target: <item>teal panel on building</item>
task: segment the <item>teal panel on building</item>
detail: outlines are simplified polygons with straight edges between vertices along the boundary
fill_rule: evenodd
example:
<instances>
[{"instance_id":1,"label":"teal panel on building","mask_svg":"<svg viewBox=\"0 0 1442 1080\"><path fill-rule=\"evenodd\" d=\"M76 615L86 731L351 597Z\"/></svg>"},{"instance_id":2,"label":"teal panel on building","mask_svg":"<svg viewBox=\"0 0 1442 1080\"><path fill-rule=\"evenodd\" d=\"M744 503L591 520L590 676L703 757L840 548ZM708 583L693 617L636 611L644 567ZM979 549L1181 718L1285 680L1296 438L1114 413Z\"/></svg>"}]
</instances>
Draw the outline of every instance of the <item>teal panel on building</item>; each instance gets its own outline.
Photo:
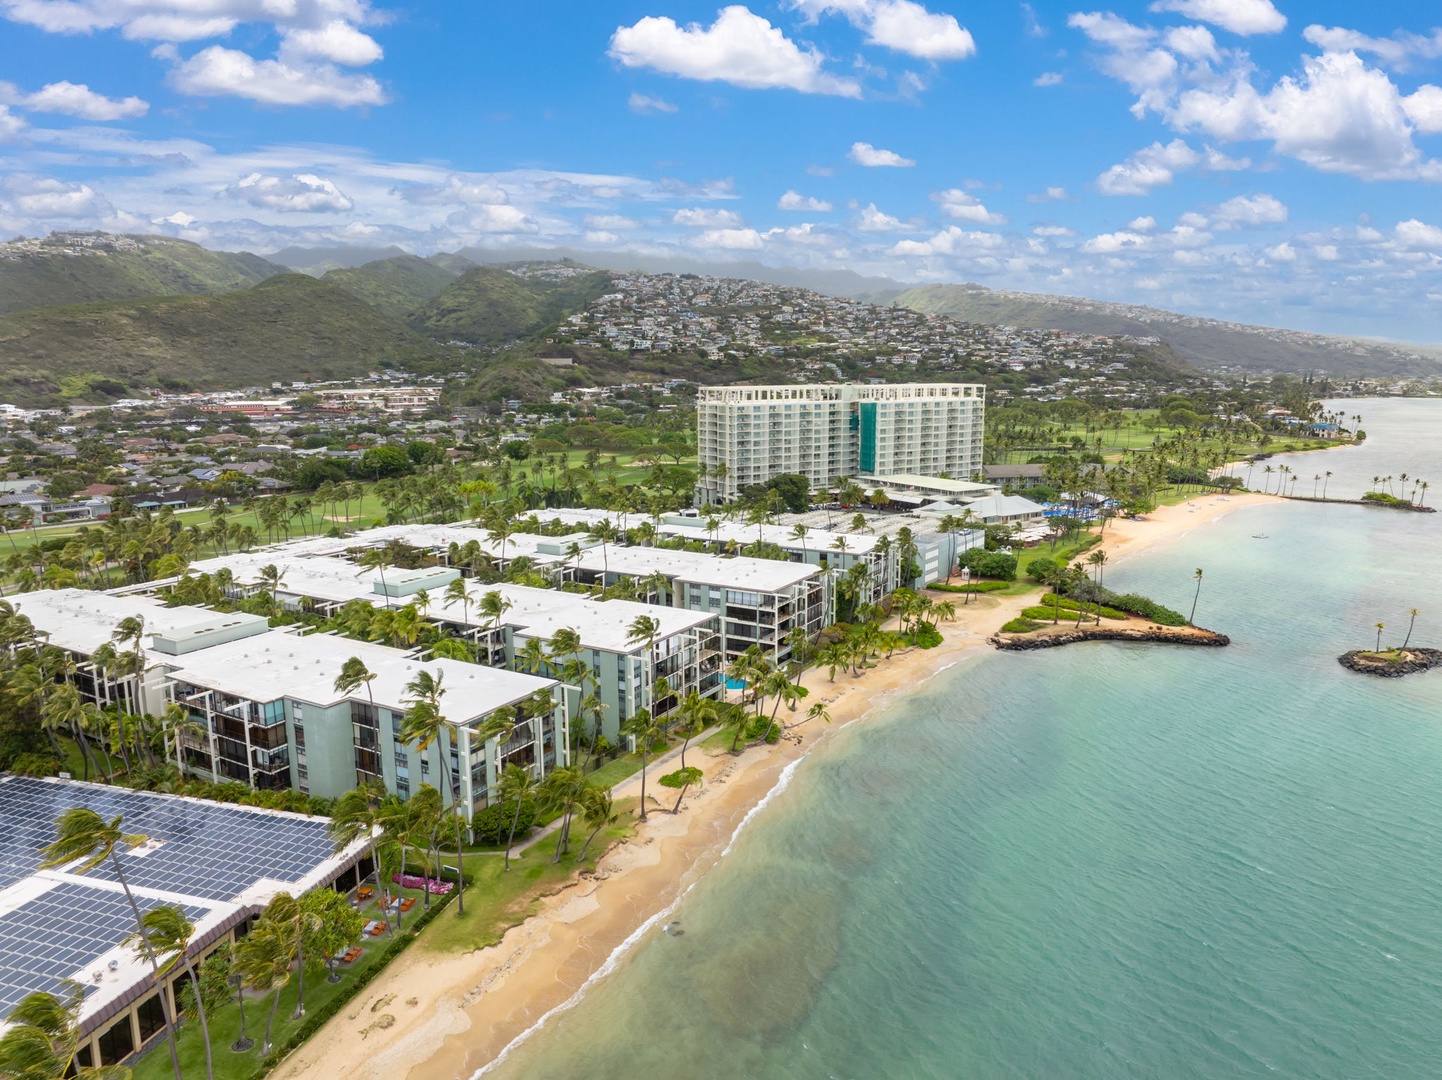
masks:
<instances>
[{"instance_id":1,"label":"teal panel on building","mask_svg":"<svg viewBox=\"0 0 1442 1080\"><path fill-rule=\"evenodd\" d=\"M876 469L877 411L878 405L874 402L862 402L859 406L859 427L860 431L859 454L859 471L864 474L873 474Z\"/></svg>"}]
</instances>

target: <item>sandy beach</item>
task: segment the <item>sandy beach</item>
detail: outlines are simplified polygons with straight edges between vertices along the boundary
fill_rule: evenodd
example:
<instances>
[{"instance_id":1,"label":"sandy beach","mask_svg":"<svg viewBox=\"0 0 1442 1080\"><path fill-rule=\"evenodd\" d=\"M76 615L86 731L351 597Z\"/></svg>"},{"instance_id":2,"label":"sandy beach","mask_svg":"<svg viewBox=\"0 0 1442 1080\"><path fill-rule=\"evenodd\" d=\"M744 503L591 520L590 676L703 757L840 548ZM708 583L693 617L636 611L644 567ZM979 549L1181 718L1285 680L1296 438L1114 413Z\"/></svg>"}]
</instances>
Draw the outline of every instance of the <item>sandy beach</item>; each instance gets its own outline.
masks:
<instances>
[{"instance_id":1,"label":"sandy beach","mask_svg":"<svg viewBox=\"0 0 1442 1080\"><path fill-rule=\"evenodd\" d=\"M892 695L905 692L988 646L985 639L1030 602L1031 597L978 597L964 607L956 595L958 618L941 626L946 641L932 650L908 649L855 677L840 671L832 682L824 670L809 671L801 678L811 695L806 702L827 701L833 722L796 722L779 744L705 758L693 750L689 763L702 765L707 776L674 816L655 806L635 837L606 853L593 876L580 879L543 903L539 912L507 934L498 945L465 954L436 954L422 938L274 1072L283 1080L437 1080L469 1078L606 971L619 948L645 934L658 933L675 901L719 860L744 819L773 793L791 765L846 725L879 711ZM1137 521L1115 520L1104 532L1104 548L1112 558L1127 557L1213 522L1231 511L1279 500L1265 495L1200 496ZM617 798L638 794L638 777L617 788ZM375 1024L378 1013L395 1017L388 1028ZM782 710L780 717L795 722L805 713Z\"/></svg>"}]
</instances>

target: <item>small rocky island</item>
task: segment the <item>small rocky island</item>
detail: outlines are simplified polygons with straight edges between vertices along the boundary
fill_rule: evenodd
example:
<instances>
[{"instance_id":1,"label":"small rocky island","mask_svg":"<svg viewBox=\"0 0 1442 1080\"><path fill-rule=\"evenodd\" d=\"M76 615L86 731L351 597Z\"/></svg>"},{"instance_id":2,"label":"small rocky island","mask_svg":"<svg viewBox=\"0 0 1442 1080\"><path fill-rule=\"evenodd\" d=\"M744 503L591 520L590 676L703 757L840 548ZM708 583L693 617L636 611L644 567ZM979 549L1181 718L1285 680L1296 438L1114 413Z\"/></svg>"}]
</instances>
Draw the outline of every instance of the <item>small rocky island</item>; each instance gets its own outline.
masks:
<instances>
[{"instance_id":1,"label":"small rocky island","mask_svg":"<svg viewBox=\"0 0 1442 1080\"><path fill-rule=\"evenodd\" d=\"M1380 651L1354 650L1338 656L1338 662L1347 669L1359 673L1391 678L1424 672L1434 668L1442 667L1442 650L1412 647L1405 649L1389 649Z\"/></svg>"},{"instance_id":2,"label":"small rocky island","mask_svg":"<svg viewBox=\"0 0 1442 1080\"><path fill-rule=\"evenodd\" d=\"M1175 627L1149 623L1143 619L1128 620L1112 625L1084 625L1080 627L1067 623L1047 625L1025 632L999 632L987 640L996 648L1005 651L1026 651L1056 647L1088 641L1114 641L1212 647L1222 647L1230 644L1229 636L1194 626Z\"/></svg>"}]
</instances>

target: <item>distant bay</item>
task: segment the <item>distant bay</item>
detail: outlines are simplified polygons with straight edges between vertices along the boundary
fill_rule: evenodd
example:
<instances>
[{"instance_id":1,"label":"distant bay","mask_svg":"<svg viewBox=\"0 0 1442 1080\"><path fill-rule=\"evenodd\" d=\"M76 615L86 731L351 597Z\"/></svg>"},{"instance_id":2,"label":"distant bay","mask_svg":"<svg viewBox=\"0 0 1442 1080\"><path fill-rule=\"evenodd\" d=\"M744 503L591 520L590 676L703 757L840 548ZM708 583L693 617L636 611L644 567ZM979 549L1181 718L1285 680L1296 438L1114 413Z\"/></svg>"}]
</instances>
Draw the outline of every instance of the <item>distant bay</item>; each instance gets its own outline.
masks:
<instances>
[{"instance_id":1,"label":"distant bay","mask_svg":"<svg viewBox=\"0 0 1442 1080\"><path fill-rule=\"evenodd\" d=\"M1442 645L1442 517L1293 503L1251 509L1208 523L1226 503L1196 499L1197 531L1116 564L1107 584L1189 608L1195 568L1205 570L1196 621L1233 636L1224 651L1091 644L1030 655L986 654L967 661L817 750L677 909L685 936L650 935L582 999L486 1074L495 1078L670 1080L679 1077L1106 1080L1265 1077L1408 1080L1437 1077L1442 1045L1442 672L1393 681L1350 675L1334 659L1387 623L1384 641L1400 642L1410 607L1421 610L1414 643ZM1278 459L1305 479L1330 471L1329 494L1357 498L1376 475L1423 476L1442 496L1442 402L1390 400L1335 403L1363 417L1369 440L1355 448Z\"/></svg>"}]
</instances>

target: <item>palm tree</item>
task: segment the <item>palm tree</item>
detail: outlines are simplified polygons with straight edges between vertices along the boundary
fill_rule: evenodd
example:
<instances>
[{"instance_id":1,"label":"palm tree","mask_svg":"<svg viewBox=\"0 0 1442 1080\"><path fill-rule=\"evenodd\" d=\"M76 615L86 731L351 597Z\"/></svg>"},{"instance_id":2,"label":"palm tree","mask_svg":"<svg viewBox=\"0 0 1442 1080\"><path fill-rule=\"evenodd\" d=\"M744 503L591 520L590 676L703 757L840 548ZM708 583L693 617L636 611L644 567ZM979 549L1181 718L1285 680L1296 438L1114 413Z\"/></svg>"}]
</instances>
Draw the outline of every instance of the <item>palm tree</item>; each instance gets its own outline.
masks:
<instances>
[{"instance_id":1,"label":"palm tree","mask_svg":"<svg viewBox=\"0 0 1442 1080\"><path fill-rule=\"evenodd\" d=\"M525 800L534 794L538 785L531 769L514 764L506 764L500 783L500 796L503 805L513 799L517 803L509 831L504 859L504 870L509 872L511 853L522 807Z\"/></svg>"},{"instance_id":2,"label":"palm tree","mask_svg":"<svg viewBox=\"0 0 1442 1080\"><path fill-rule=\"evenodd\" d=\"M471 600L467 587L466 580L460 576L449 583L443 595L446 605L450 606L459 602L463 609L462 624L466 631L470 630L468 613Z\"/></svg>"},{"instance_id":3,"label":"palm tree","mask_svg":"<svg viewBox=\"0 0 1442 1080\"><path fill-rule=\"evenodd\" d=\"M336 799L332 807L329 829L337 853L359 840L366 840L378 887L382 884L380 859L377 849L376 836L382 832L382 809L386 793L383 782L379 779L364 782ZM382 913L387 933L392 933L387 909L382 905Z\"/></svg>"},{"instance_id":4,"label":"palm tree","mask_svg":"<svg viewBox=\"0 0 1442 1080\"><path fill-rule=\"evenodd\" d=\"M175 1044L175 1021L169 996L161 985L161 973L143 916L124 876L118 849L130 850L149 839L142 834L125 834L121 828L124 819L119 814L107 822L92 810L82 807L75 807L63 812L56 820L56 839L42 850L41 869L49 869L76 862L81 864L70 869L72 873L83 874L109 860L137 924L140 952L148 962L155 984L161 988L160 995L170 1057L176 1080L183 1080Z\"/></svg>"},{"instance_id":5,"label":"palm tree","mask_svg":"<svg viewBox=\"0 0 1442 1080\"><path fill-rule=\"evenodd\" d=\"M360 569L355 576L360 577L368 570L375 569L379 576L383 592L389 595L385 579L385 570L393 566L394 562L389 552L383 548L373 548L364 552L356 562Z\"/></svg>"},{"instance_id":6,"label":"palm tree","mask_svg":"<svg viewBox=\"0 0 1442 1080\"><path fill-rule=\"evenodd\" d=\"M590 845L601 829L617 820L617 816L613 809L613 798L609 790L601 786L589 784L582 791L580 806L584 823L592 828L577 858L577 862L583 862Z\"/></svg>"},{"instance_id":7,"label":"palm tree","mask_svg":"<svg viewBox=\"0 0 1442 1080\"><path fill-rule=\"evenodd\" d=\"M1194 602L1188 620L1188 624L1195 625L1194 618L1201 585L1203 577L1203 569L1197 568L1193 575L1196 582L1196 589L1194 595Z\"/></svg>"},{"instance_id":8,"label":"palm tree","mask_svg":"<svg viewBox=\"0 0 1442 1080\"><path fill-rule=\"evenodd\" d=\"M654 741L664 735L664 730L648 709L636 710L621 726L621 732L636 739L642 757L640 817L643 822L647 820L646 792L647 765Z\"/></svg>"},{"instance_id":9,"label":"palm tree","mask_svg":"<svg viewBox=\"0 0 1442 1080\"><path fill-rule=\"evenodd\" d=\"M704 730L719 719L720 711L716 702L693 689L682 702L679 709L681 720L678 730L684 735L680 758L680 766L685 769L685 757L690 738Z\"/></svg>"},{"instance_id":10,"label":"palm tree","mask_svg":"<svg viewBox=\"0 0 1442 1080\"><path fill-rule=\"evenodd\" d=\"M654 646L662 628L659 619L648 615L637 615L627 627L626 643L631 646L645 645L645 651L643 661L646 683L650 686ZM656 705L653 688L652 708Z\"/></svg>"},{"instance_id":11,"label":"palm tree","mask_svg":"<svg viewBox=\"0 0 1442 1080\"><path fill-rule=\"evenodd\" d=\"M269 608L272 614L275 612L278 591L284 586L284 569L278 569L276 565L270 564L261 568L258 574L262 593L267 599Z\"/></svg>"},{"instance_id":12,"label":"palm tree","mask_svg":"<svg viewBox=\"0 0 1442 1080\"><path fill-rule=\"evenodd\" d=\"M163 906L151 910L144 915L143 922L149 935L149 946L163 962L159 965L161 973L167 975L181 964L191 984L205 1048L207 1078L213 1080L214 1075L211 1040L202 989L196 971L188 952L193 941L195 928L179 907ZM125 941L143 956L146 943L136 935L132 935Z\"/></svg>"},{"instance_id":13,"label":"palm tree","mask_svg":"<svg viewBox=\"0 0 1442 1080\"><path fill-rule=\"evenodd\" d=\"M261 1049L261 1057L269 1056L273 1021L281 992L290 980L292 966L296 958L293 939L285 927L263 916L246 936L235 946L233 966L245 985L262 993L269 992L273 995Z\"/></svg>"},{"instance_id":14,"label":"palm tree","mask_svg":"<svg viewBox=\"0 0 1442 1080\"><path fill-rule=\"evenodd\" d=\"M442 672L432 673L424 668L404 687L409 703L402 720L401 741L414 745L418 753L424 754L433 743L442 741L439 754L447 793L456 812L454 819L454 827L457 862L457 916L464 916L463 889L463 854L458 782L452 780L450 766L450 744L455 738L454 728L448 723L441 709L441 700L445 693Z\"/></svg>"},{"instance_id":15,"label":"palm tree","mask_svg":"<svg viewBox=\"0 0 1442 1080\"><path fill-rule=\"evenodd\" d=\"M1324 478L1322 490L1322 498L1325 500L1327 496L1327 492L1328 482L1333 474L1331 471L1327 471L1323 474Z\"/></svg>"},{"instance_id":16,"label":"palm tree","mask_svg":"<svg viewBox=\"0 0 1442 1080\"><path fill-rule=\"evenodd\" d=\"M556 848L551 862L558 863L564 852L569 850L570 825L574 814L590 785L579 768L568 766L561 766L553 769L540 786L540 794L548 807L559 812L561 819Z\"/></svg>"},{"instance_id":17,"label":"palm tree","mask_svg":"<svg viewBox=\"0 0 1442 1080\"><path fill-rule=\"evenodd\" d=\"M1375 651L1380 653L1381 651L1380 641L1382 632L1385 628L1385 623L1379 621L1374 625L1377 633L1376 649Z\"/></svg>"},{"instance_id":18,"label":"palm tree","mask_svg":"<svg viewBox=\"0 0 1442 1080\"><path fill-rule=\"evenodd\" d=\"M76 1067L75 1060L80 1041L79 1015L84 999L84 987L70 980L64 980L58 988L64 997L44 992L31 993L17 1003L6 1018L8 1028L0 1041L0 1075L18 1080L59 1080L63 1077L73 1077L77 1080L130 1080L133 1071L123 1066Z\"/></svg>"},{"instance_id":19,"label":"palm tree","mask_svg":"<svg viewBox=\"0 0 1442 1080\"><path fill-rule=\"evenodd\" d=\"M1420 613L1419 609L1413 608L1408 610L1410 619L1408 631L1400 650L1406 651L1414 627L1416 619Z\"/></svg>"}]
</instances>

